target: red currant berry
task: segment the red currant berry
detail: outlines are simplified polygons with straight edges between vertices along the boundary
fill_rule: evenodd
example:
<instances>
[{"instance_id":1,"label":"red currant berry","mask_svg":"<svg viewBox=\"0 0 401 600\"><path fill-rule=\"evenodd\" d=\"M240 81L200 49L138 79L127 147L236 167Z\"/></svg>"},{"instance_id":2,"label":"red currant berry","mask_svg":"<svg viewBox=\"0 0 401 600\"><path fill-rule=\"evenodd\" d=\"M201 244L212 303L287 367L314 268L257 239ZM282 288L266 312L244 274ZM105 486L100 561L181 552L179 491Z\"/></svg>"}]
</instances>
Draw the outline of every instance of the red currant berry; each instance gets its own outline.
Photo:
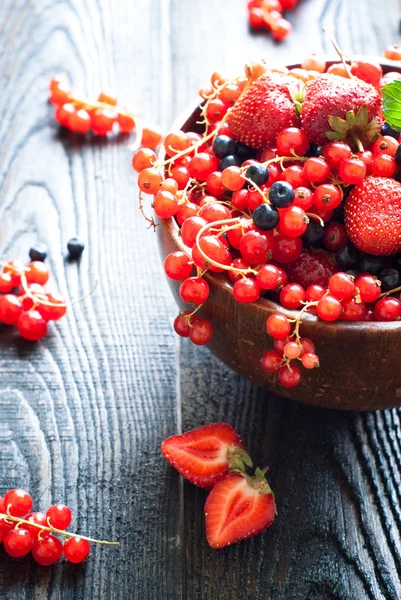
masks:
<instances>
[{"instance_id":1,"label":"red currant berry","mask_svg":"<svg viewBox=\"0 0 401 600\"><path fill-rule=\"evenodd\" d=\"M285 365L281 368L279 372L279 380L281 384L285 387L290 388L296 387L299 383L301 379L301 371L297 364L293 364L290 366Z\"/></svg>"},{"instance_id":2,"label":"red currant berry","mask_svg":"<svg viewBox=\"0 0 401 600\"><path fill-rule=\"evenodd\" d=\"M189 258L184 252L177 251L172 253L167 256L164 262L164 268L167 275L170 279L181 281L185 279L190 276L193 266L192 262Z\"/></svg>"},{"instance_id":3,"label":"red currant berry","mask_svg":"<svg viewBox=\"0 0 401 600\"><path fill-rule=\"evenodd\" d=\"M8 533L4 539L4 549L6 553L10 556L14 558L20 558L26 556L32 549L34 542L33 538L29 531L25 529L21 528L14 528Z\"/></svg>"},{"instance_id":4,"label":"red currant berry","mask_svg":"<svg viewBox=\"0 0 401 600\"><path fill-rule=\"evenodd\" d=\"M188 169L186 166L178 165L171 168L171 177L177 182L179 190L183 190L187 185L190 178L190 174Z\"/></svg>"},{"instance_id":5,"label":"red currant berry","mask_svg":"<svg viewBox=\"0 0 401 600\"><path fill-rule=\"evenodd\" d=\"M40 285L45 285L49 278L49 270L47 266L44 262L38 261L32 261L27 266L28 270L25 272L26 278L28 283L36 283Z\"/></svg>"},{"instance_id":6,"label":"red currant berry","mask_svg":"<svg viewBox=\"0 0 401 600\"><path fill-rule=\"evenodd\" d=\"M293 165L285 169L279 176L279 181L285 181L291 185L295 189L299 187L308 187L309 183L303 172L303 168L297 165Z\"/></svg>"},{"instance_id":7,"label":"red currant berry","mask_svg":"<svg viewBox=\"0 0 401 600\"><path fill-rule=\"evenodd\" d=\"M145 169L151 168L156 161L156 155L154 151L150 149L146 148L141 148L133 155L132 162L132 166L135 171L139 173Z\"/></svg>"},{"instance_id":8,"label":"red currant berry","mask_svg":"<svg viewBox=\"0 0 401 600\"><path fill-rule=\"evenodd\" d=\"M292 29L292 26L290 22L283 18L280 18L272 24L271 28L272 34L274 38L280 41L286 38L290 33Z\"/></svg>"},{"instance_id":9,"label":"red currant berry","mask_svg":"<svg viewBox=\"0 0 401 600\"><path fill-rule=\"evenodd\" d=\"M143 193L150 194L155 194L158 192L163 181L163 177L159 170L153 167L147 168L140 172L138 178L138 186Z\"/></svg>"},{"instance_id":10,"label":"red currant berry","mask_svg":"<svg viewBox=\"0 0 401 600\"><path fill-rule=\"evenodd\" d=\"M314 353L315 351L315 346L313 342L308 338L301 338L300 342L302 349L302 355L306 353Z\"/></svg>"},{"instance_id":11,"label":"red currant berry","mask_svg":"<svg viewBox=\"0 0 401 600\"><path fill-rule=\"evenodd\" d=\"M6 294L0 297L0 321L8 325L12 325L17 323L23 311L23 306L21 300L17 297L12 294Z\"/></svg>"},{"instance_id":12,"label":"red currant berry","mask_svg":"<svg viewBox=\"0 0 401 600\"><path fill-rule=\"evenodd\" d=\"M277 314L273 314L268 317L266 324L266 328L268 333L275 339L279 340L283 340L287 338L291 330L291 325L287 318L283 315Z\"/></svg>"},{"instance_id":13,"label":"red currant berry","mask_svg":"<svg viewBox=\"0 0 401 600\"><path fill-rule=\"evenodd\" d=\"M227 266L231 265L232 259L230 253L222 241L225 238L217 238L211 235L208 235L201 238L198 245L194 245L192 252L192 257L193 261L198 267L215 272L222 272L224 269L215 265L214 263Z\"/></svg>"},{"instance_id":14,"label":"red currant berry","mask_svg":"<svg viewBox=\"0 0 401 600\"><path fill-rule=\"evenodd\" d=\"M272 256L274 260L278 262L283 264L287 264L293 262L298 259L301 254L303 246L302 241L300 237L294 238L290 238L280 233L280 234L274 236L273 239Z\"/></svg>"},{"instance_id":15,"label":"red currant berry","mask_svg":"<svg viewBox=\"0 0 401 600\"><path fill-rule=\"evenodd\" d=\"M304 210L297 206L293 205L281 211L279 224L281 232L288 237L299 237L303 235L307 228L309 221Z\"/></svg>"},{"instance_id":16,"label":"red currant berry","mask_svg":"<svg viewBox=\"0 0 401 600\"><path fill-rule=\"evenodd\" d=\"M244 187L245 181L244 176L242 170L236 166L226 167L222 173L222 183L225 188L230 191L236 191Z\"/></svg>"},{"instance_id":17,"label":"red currant berry","mask_svg":"<svg viewBox=\"0 0 401 600\"><path fill-rule=\"evenodd\" d=\"M289 359L294 360L300 357L302 349L301 348L296 342L290 341L284 346L283 353L285 357Z\"/></svg>"},{"instance_id":18,"label":"red currant berry","mask_svg":"<svg viewBox=\"0 0 401 600\"><path fill-rule=\"evenodd\" d=\"M269 373L273 373L277 372L280 368L282 363L282 355L276 350L269 350L262 356L261 362L263 369Z\"/></svg>"},{"instance_id":19,"label":"red currant berry","mask_svg":"<svg viewBox=\"0 0 401 600\"><path fill-rule=\"evenodd\" d=\"M161 190L156 193L154 199L154 203L153 205L155 213L159 218L163 219L167 219L172 217L176 215L178 208L178 201L176 197L171 193L166 191Z\"/></svg>"},{"instance_id":20,"label":"red currant berry","mask_svg":"<svg viewBox=\"0 0 401 600\"><path fill-rule=\"evenodd\" d=\"M40 512L34 512L24 518L30 522L39 525L43 527L48 527L47 519L45 514ZM41 529L32 525L24 524L24 528L28 530L32 536L34 540L38 540L39 533L41 534L41 538L47 537L51 534L49 532Z\"/></svg>"},{"instance_id":21,"label":"red currant berry","mask_svg":"<svg viewBox=\"0 0 401 600\"><path fill-rule=\"evenodd\" d=\"M181 228L181 235L183 243L188 247L191 248L194 246L196 239L197 235L202 228L207 224L206 220L198 216L194 217L191 217L185 220Z\"/></svg>"},{"instance_id":22,"label":"red currant berry","mask_svg":"<svg viewBox=\"0 0 401 600\"><path fill-rule=\"evenodd\" d=\"M66 102L65 104L57 105L54 116L55 120L62 126L65 127L70 128L70 123L72 119L76 113L76 108L72 103Z\"/></svg>"},{"instance_id":23,"label":"red currant berry","mask_svg":"<svg viewBox=\"0 0 401 600\"><path fill-rule=\"evenodd\" d=\"M249 190L247 189L241 189L234 192L231 199L231 202L234 208L241 210L248 208L248 204Z\"/></svg>"},{"instance_id":24,"label":"red currant berry","mask_svg":"<svg viewBox=\"0 0 401 600\"><path fill-rule=\"evenodd\" d=\"M72 537L67 540L64 545L63 550L65 556L69 562L76 564L83 562L88 555L90 551L90 545L88 541L83 539L79 537Z\"/></svg>"},{"instance_id":25,"label":"red currant berry","mask_svg":"<svg viewBox=\"0 0 401 600\"><path fill-rule=\"evenodd\" d=\"M343 182L349 185L356 185L362 182L366 174L366 164L361 159L357 158L351 158L342 162L339 167L339 175Z\"/></svg>"},{"instance_id":26,"label":"red currant berry","mask_svg":"<svg viewBox=\"0 0 401 600\"><path fill-rule=\"evenodd\" d=\"M311 302L315 302L320 300L324 295L326 291L322 286L315 284L311 284L306 290L305 295L306 297L306 301Z\"/></svg>"},{"instance_id":27,"label":"red currant berry","mask_svg":"<svg viewBox=\"0 0 401 600\"><path fill-rule=\"evenodd\" d=\"M251 265L264 264L271 254L272 244L272 237L260 233L256 231L251 230L242 237L239 245L239 249L244 259Z\"/></svg>"},{"instance_id":28,"label":"red currant berry","mask_svg":"<svg viewBox=\"0 0 401 600\"><path fill-rule=\"evenodd\" d=\"M112 130L114 124L118 118L118 113L116 110L107 108L98 108L93 112L92 117L92 129L95 134L101 136L105 135Z\"/></svg>"},{"instance_id":29,"label":"red currant berry","mask_svg":"<svg viewBox=\"0 0 401 600\"><path fill-rule=\"evenodd\" d=\"M168 133L164 140L164 145L166 152L167 156L172 157L182 151L186 150L190 147L191 143L186 134L183 131L180 130Z\"/></svg>"},{"instance_id":30,"label":"red currant berry","mask_svg":"<svg viewBox=\"0 0 401 600\"><path fill-rule=\"evenodd\" d=\"M105 103L114 106L118 105L117 104L117 97L115 91L112 89L108 89L101 92L100 93L98 97L98 102Z\"/></svg>"},{"instance_id":31,"label":"red currant berry","mask_svg":"<svg viewBox=\"0 0 401 600\"><path fill-rule=\"evenodd\" d=\"M186 317L191 314L191 311L186 311L179 314L175 319L173 325L175 331L179 336L184 337L189 337L190 333L190 326L187 321Z\"/></svg>"},{"instance_id":32,"label":"red currant berry","mask_svg":"<svg viewBox=\"0 0 401 600\"><path fill-rule=\"evenodd\" d=\"M254 302L258 300L260 296L260 287L258 282L254 279L244 277L235 282L233 289L233 293L234 297L238 302L245 303L250 303Z\"/></svg>"},{"instance_id":33,"label":"red currant berry","mask_svg":"<svg viewBox=\"0 0 401 600\"><path fill-rule=\"evenodd\" d=\"M371 172L371 168L370 166L373 159L373 154L370 150L366 150L363 152L358 152L357 151L356 156L365 163L366 167L366 175L369 175Z\"/></svg>"},{"instance_id":34,"label":"red currant berry","mask_svg":"<svg viewBox=\"0 0 401 600\"><path fill-rule=\"evenodd\" d=\"M309 352L302 355L302 365L307 369L313 369L319 367L320 365L318 356L313 353Z\"/></svg>"},{"instance_id":35,"label":"red currant berry","mask_svg":"<svg viewBox=\"0 0 401 600\"><path fill-rule=\"evenodd\" d=\"M71 130L83 134L88 132L91 128L91 119L90 115L87 111L83 109L78 109L80 110L75 111L70 115L68 125Z\"/></svg>"},{"instance_id":36,"label":"red currant berry","mask_svg":"<svg viewBox=\"0 0 401 600\"><path fill-rule=\"evenodd\" d=\"M225 189L222 182L222 173L219 171L214 171L207 177L206 182L206 190L211 194L215 196L219 196L225 193Z\"/></svg>"},{"instance_id":37,"label":"red currant berry","mask_svg":"<svg viewBox=\"0 0 401 600\"><path fill-rule=\"evenodd\" d=\"M351 148L346 144L342 142L331 142L324 147L323 152L324 157L329 164L332 169L338 169L341 162L350 158L352 154Z\"/></svg>"},{"instance_id":38,"label":"red currant berry","mask_svg":"<svg viewBox=\"0 0 401 600\"><path fill-rule=\"evenodd\" d=\"M337 298L328 295L321 298L318 303L316 308L319 318L325 321L334 321L338 319L341 315L342 311L342 307L340 302Z\"/></svg>"},{"instance_id":39,"label":"red currant berry","mask_svg":"<svg viewBox=\"0 0 401 600\"><path fill-rule=\"evenodd\" d=\"M213 331L213 327L211 322L205 319L197 319L191 325L189 337L192 342L197 345L203 345L208 343L212 339Z\"/></svg>"},{"instance_id":40,"label":"red currant berry","mask_svg":"<svg viewBox=\"0 0 401 600\"><path fill-rule=\"evenodd\" d=\"M352 74L364 81L374 86L378 86L382 77L383 73L382 67L377 63L368 62L360 61L355 61L352 66L351 69Z\"/></svg>"},{"instance_id":41,"label":"red currant berry","mask_svg":"<svg viewBox=\"0 0 401 600\"><path fill-rule=\"evenodd\" d=\"M209 295L209 286L207 282L204 278L198 277L190 277L183 281L180 287L180 296L184 302L191 303L197 305L203 304L207 299Z\"/></svg>"},{"instance_id":42,"label":"red currant berry","mask_svg":"<svg viewBox=\"0 0 401 600\"><path fill-rule=\"evenodd\" d=\"M204 219L208 222L213 222L227 219L231 218L231 212L228 207L224 205L217 202L209 202L203 206L199 212L199 216Z\"/></svg>"},{"instance_id":43,"label":"red currant berry","mask_svg":"<svg viewBox=\"0 0 401 600\"><path fill-rule=\"evenodd\" d=\"M129 134L130 133L134 130L136 126L136 122L134 116L130 114L121 112L119 112L118 115L117 120L121 133L125 134Z\"/></svg>"},{"instance_id":44,"label":"red currant berry","mask_svg":"<svg viewBox=\"0 0 401 600\"><path fill-rule=\"evenodd\" d=\"M51 526L56 529L63 530L63 531L67 529L71 522L72 516L71 510L68 506L61 504L57 504L50 507L47 511L46 516Z\"/></svg>"},{"instance_id":45,"label":"red currant berry","mask_svg":"<svg viewBox=\"0 0 401 600\"><path fill-rule=\"evenodd\" d=\"M185 220L189 218L197 215L199 211L199 207L194 203L189 202L179 205L176 215L176 220L181 227Z\"/></svg>"},{"instance_id":46,"label":"red currant berry","mask_svg":"<svg viewBox=\"0 0 401 600\"><path fill-rule=\"evenodd\" d=\"M256 280L260 286L264 290L272 290L276 289L279 282L280 277L280 273L279 269L275 266L270 264L264 264L259 268L257 273Z\"/></svg>"},{"instance_id":47,"label":"red currant berry","mask_svg":"<svg viewBox=\"0 0 401 600\"><path fill-rule=\"evenodd\" d=\"M371 163L371 171L373 175L381 177L394 177L397 167L397 165L393 157L385 154L382 154L374 157Z\"/></svg>"},{"instance_id":48,"label":"red currant berry","mask_svg":"<svg viewBox=\"0 0 401 600\"><path fill-rule=\"evenodd\" d=\"M10 515L14 517L23 517L31 511L33 504L32 498L29 493L24 490L16 488L7 492L4 497L4 504Z\"/></svg>"},{"instance_id":49,"label":"red currant berry","mask_svg":"<svg viewBox=\"0 0 401 600\"><path fill-rule=\"evenodd\" d=\"M55 321L61 319L65 315L67 311L67 307L64 299L59 293L55 292L49 292L45 294L47 301L52 305L48 305L44 303L41 303L36 306L37 311L42 317L45 321Z\"/></svg>"},{"instance_id":50,"label":"red currant berry","mask_svg":"<svg viewBox=\"0 0 401 600\"><path fill-rule=\"evenodd\" d=\"M298 156L303 156L309 148L309 141L307 135L300 129L295 127L291 127L281 131L277 139L276 147L278 156L293 156L294 154Z\"/></svg>"},{"instance_id":51,"label":"red currant berry","mask_svg":"<svg viewBox=\"0 0 401 600\"><path fill-rule=\"evenodd\" d=\"M381 293L381 282L375 277L369 274L363 275L365 274L358 276L355 282L356 287L358 288L360 297L362 301L368 303L375 302L379 297Z\"/></svg>"},{"instance_id":52,"label":"red currant berry","mask_svg":"<svg viewBox=\"0 0 401 600\"><path fill-rule=\"evenodd\" d=\"M63 550L63 546L59 539L51 535L43 539L37 540L34 544L32 550L32 555L34 560L39 564L43 566L49 566L53 564L59 560L62 554Z\"/></svg>"},{"instance_id":53,"label":"red currant berry","mask_svg":"<svg viewBox=\"0 0 401 600\"><path fill-rule=\"evenodd\" d=\"M24 264L21 261L15 260L9 262L4 266L3 273L8 273L12 276L13 287L18 287L21 283L21 272L24 272L25 270Z\"/></svg>"},{"instance_id":54,"label":"red currant berry","mask_svg":"<svg viewBox=\"0 0 401 600\"><path fill-rule=\"evenodd\" d=\"M211 122L215 122L220 121L227 111L227 107L225 103L221 100L216 98L209 101L206 108L206 115L207 119Z\"/></svg>"},{"instance_id":55,"label":"red currant berry","mask_svg":"<svg viewBox=\"0 0 401 600\"><path fill-rule=\"evenodd\" d=\"M329 288L330 294L336 298L341 300L351 298L355 294L356 288L355 284L352 278L347 274L342 272L338 272L331 276L329 283Z\"/></svg>"},{"instance_id":56,"label":"red currant berry","mask_svg":"<svg viewBox=\"0 0 401 600\"><path fill-rule=\"evenodd\" d=\"M2 272L1 274L0 272L0 293L9 293L13 288L13 283L12 278L10 273L6 273Z\"/></svg>"},{"instance_id":57,"label":"red currant berry","mask_svg":"<svg viewBox=\"0 0 401 600\"><path fill-rule=\"evenodd\" d=\"M286 308L291 309L295 309L300 307L305 300L305 291L301 285L294 283L290 283L283 287L280 293L280 303Z\"/></svg>"},{"instance_id":58,"label":"red currant berry","mask_svg":"<svg viewBox=\"0 0 401 600\"><path fill-rule=\"evenodd\" d=\"M218 161L215 157L210 154L206 152L200 152L192 158L188 168L189 170L190 176L196 179L201 182L205 182L210 174L218 169Z\"/></svg>"},{"instance_id":59,"label":"red currant berry","mask_svg":"<svg viewBox=\"0 0 401 600\"><path fill-rule=\"evenodd\" d=\"M341 204L342 198L339 188L331 184L322 184L315 189L314 196L314 203L317 209L324 211L334 210L336 208Z\"/></svg>"},{"instance_id":60,"label":"red currant berry","mask_svg":"<svg viewBox=\"0 0 401 600\"><path fill-rule=\"evenodd\" d=\"M305 162L304 167L304 173L309 182L316 183L320 183L324 181L329 177L330 173L330 166L323 158L319 157L311 157Z\"/></svg>"},{"instance_id":61,"label":"red currant berry","mask_svg":"<svg viewBox=\"0 0 401 600\"><path fill-rule=\"evenodd\" d=\"M397 321L401 320L401 303L398 299L391 297L384 297L379 300L376 304L374 308L374 315L377 321Z\"/></svg>"},{"instance_id":62,"label":"red currant berry","mask_svg":"<svg viewBox=\"0 0 401 600\"><path fill-rule=\"evenodd\" d=\"M47 334L48 327L47 322L41 315L37 310L30 310L21 314L18 321L18 328L19 332L23 338L29 341L37 341L42 338Z\"/></svg>"},{"instance_id":63,"label":"red currant berry","mask_svg":"<svg viewBox=\"0 0 401 600\"><path fill-rule=\"evenodd\" d=\"M376 141L373 146L373 154L376 156L384 154L394 157L398 148L399 144L398 140L390 136L383 136Z\"/></svg>"},{"instance_id":64,"label":"red currant berry","mask_svg":"<svg viewBox=\"0 0 401 600\"><path fill-rule=\"evenodd\" d=\"M312 192L310 189L303 187L299 187L294 190L295 195L294 199L293 206L297 206L301 208L305 211L308 211L312 206L314 201Z\"/></svg>"},{"instance_id":65,"label":"red currant berry","mask_svg":"<svg viewBox=\"0 0 401 600\"><path fill-rule=\"evenodd\" d=\"M324 242L327 249L335 253L340 247L344 246L348 243L349 239L346 230L345 226L337 223L332 223L325 228L324 233Z\"/></svg>"},{"instance_id":66,"label":"red currant berry","mask_svg":"<svg viewBox=\"0 0 401 600\"><path fill-rule=\"evenodd\" d=\"M360 321L364 320L366 315L367 311L366 307L364 303L358 302L356 298L350 298L343 301L342 304L343 310L341 319L349 321Z\"/></svg>"},{"instance_id":67,"label":"red currant berry","mask_svg":"<svg viewBox=\"0 0 401 600\"><path fill-rule=\"evenodd\" d=\"M158 125L150 125L143 128L142 135L141 143L142 147L149 148L153 150L158 147L160 143L163 136L161 129Z\"/></svg>"}]
</instances>

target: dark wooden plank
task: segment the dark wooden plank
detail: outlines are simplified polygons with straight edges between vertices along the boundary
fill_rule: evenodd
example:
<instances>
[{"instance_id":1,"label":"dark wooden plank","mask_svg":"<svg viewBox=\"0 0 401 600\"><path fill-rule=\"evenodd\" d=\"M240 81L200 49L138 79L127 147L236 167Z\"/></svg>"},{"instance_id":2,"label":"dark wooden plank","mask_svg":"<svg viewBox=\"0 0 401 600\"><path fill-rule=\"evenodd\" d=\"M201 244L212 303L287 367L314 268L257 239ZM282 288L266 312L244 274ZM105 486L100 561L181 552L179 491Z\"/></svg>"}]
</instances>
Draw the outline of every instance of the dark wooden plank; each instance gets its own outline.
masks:
<instances>
[{"instance_id":1,"label":"dark wooden plank","mask_svg":"<svg viewBox=\"0 0 401 600\"><path fill-rule=\"evenodd\" d=\"M127 140L81 142L73 136L60 135L46 101L49 77L66 69L77 87L96 94L102 85L115 84L123 100L142 106L145 118L168 123L172 118L168 96L162 105L158 93L170 55L168 33L162 21L166 11L162 0L128 2L30 2L10 0L0 3L2 92L0 102L1 189L0 194L0 256L26 258L31 243L39 239L48 243L54 283L72 300L81 297L99 278L100 284L93 296L70 311L66 319L51 328L50 336L36 345L23 344L11 331L0 331L0 493L15 485L28 488L42 510L53 501L66 501L75 513L74 528L89 535L121 540L121 549L94 548L90 561L80 569L61 563L51 569L39 569L28 560L13 562L0 550L1 598L13 599L92 599L163 598L175 600L181 591L177 483L160 458L159 444L167 432L167 424L176 429L175 348L170 326L165 317L172 309L172 300L161 281L161 271L155 241L138 215L135 186ZM66 263L64 257L67 240L77 232L88 242L80 265Z\"/></svg>"},{"instance_id":2,"label":"dark wooden plank","mask_svg":"<svg viewBox=\"0 0 401 600\"><path fill-rule=\"evenodd\" d=\"M216 553L206 544L202 514L206 493L184 483L185 579L186 600L231 600L266 599L273 600L379 600L401 598L400 521L400 411L396 410L373 414L344 414L298 406L258 389L232 373L205 350L182 340L180 344L182 420L184 430L212 421L224 420L233 424L243 435L254 458L262 466L269 464L271 481L276 494L279 514L276 523L264 535ZM352 1L305 0L290 17L295 29L286 44L277 45L263 35L249 36L246 28L244 2L231 2L229 14L224 3L203 3L184 7L177 1L174 21L177 82L176 104L181 109L194 97L197 89L215 69L237 69L250 56L264 55L272 62L300 59L307 50L333 52L321 31L323 24L328 25L344 48L355 53L381 54L390 40L399 40L398 27L399 5L393 1L381 5L367 0ZM193 44L182 44L178 33L189 19L199 24L193 35ZM208 50L199 62L199 46ZM213 26L209 31L204 24L209 20ZM220 45L218 54L214 50L217 39Z\"/></svg>"}]
</instances>

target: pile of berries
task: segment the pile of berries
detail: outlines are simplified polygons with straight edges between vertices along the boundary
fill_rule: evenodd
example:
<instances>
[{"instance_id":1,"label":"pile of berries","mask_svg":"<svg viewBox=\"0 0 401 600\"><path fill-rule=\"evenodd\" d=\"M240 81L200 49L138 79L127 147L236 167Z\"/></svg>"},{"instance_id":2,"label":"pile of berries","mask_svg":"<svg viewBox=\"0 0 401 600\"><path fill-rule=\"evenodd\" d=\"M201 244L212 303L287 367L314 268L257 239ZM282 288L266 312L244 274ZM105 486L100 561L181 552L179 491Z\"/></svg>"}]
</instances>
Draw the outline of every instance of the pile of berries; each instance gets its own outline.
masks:
<instances>
[{"instance_id":1,"label":"pile of berries","mask_svg":"<svg viewBox=\"0 0 401 600\"><path fill-rule=\"evenodd\" d=\"M288 36L292 29L291 23L283 17L283 12L294 9L300 0L248 0L247 4L248 12L248 21L251 28L258 30L266 30L270 31L275 39L282 40Z\"/></svg>"},{"instance_id":2,"label":"pile of berries","mask_svg":"<svg viewBox=\"0 0 401 600\"><path fill-rule=\"evenodd\" d=\"M281 383L289 388L297 385L301 377L300 364L307 369L319 367L319 360L312 341L301 337L300 328L303 315L308 312L325 321L401 321L401 156L400 134L383 102L388 86L398 85L399 73L383 73L379 63L343 60L328 67L322 58L310 54L298 69L269 69L264 62L247 65L245 75L229 80L218 73L212 75L210 87L200 89L203 133L172 131L165 138L166 161L159 162L152 151L140 149L133 159L134 169L139 172L138 182L142 207L142 194L152 194L154 213L161 219L176 218L185 250L171 253L165 260L164 268L168 277L181 282L180 297L194 309L181 313L174 322L175 331L198 345L212 340L213 324L200 316L198 311L209 297L209 284L203 275L208 271L227 275L237 302L248 303L267 298L294 312L291 318L278 314L268 318L267 331L275 340L273 349L263 356L262 365L268 373L277 372ZM392 88L392 105L396 91Z\"/></svg>"},{"instance_id":3,"label":"pile of berries","mask_svg":"<svg viewBox=\"0 0 401 600\"><path fill-rule=\"evenodd\" d=\"M276 513L274 495L265 477L267 469L256 468L253 475L248 473L253 464L244 447L244 443L232 426L225 423L213 423L182 434L167 438L161 445L162 454L168 463L172 466L186 479L197 486L211 490L205 505L206 536L210 546L216 549L228 546L241 540L257 535L272 524Z\"/></svg>"},{"instance_id":4,"label":"pile of berries","mask_svg":"<svg viewBox=\"0 0 401 600\"><path fill-rule=\"evenodd\" d=\"M29 493L21 489L12 489L5 494L4 498L0 497L0 543L2 542L6 553L13 558L21 558L31 553L34 560L42 566L50 566L59 560L63 554L71 563L81 563L89 555L91 541L104 544L116 544L112 542L102 542L78 536L65 531L71 523L72 515L70 508L62 504L57 504L50 507L46 513L38 512L32 512L33 504L32 498ZM62 542L55 533L63 537Z\"/></svg>"}]
</instances>

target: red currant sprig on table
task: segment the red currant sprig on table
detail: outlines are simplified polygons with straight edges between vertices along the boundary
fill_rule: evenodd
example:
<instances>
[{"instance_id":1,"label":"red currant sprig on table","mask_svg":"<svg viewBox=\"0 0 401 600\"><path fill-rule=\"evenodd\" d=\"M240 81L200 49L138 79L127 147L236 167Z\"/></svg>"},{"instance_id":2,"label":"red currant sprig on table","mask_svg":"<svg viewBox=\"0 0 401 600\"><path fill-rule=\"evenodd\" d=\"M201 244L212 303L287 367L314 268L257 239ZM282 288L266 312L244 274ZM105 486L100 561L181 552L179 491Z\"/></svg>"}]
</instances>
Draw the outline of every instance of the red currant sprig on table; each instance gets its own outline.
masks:
<instances>
[{"instance_id":1,"label":"red currant sprig on table","mask_svg":"<svg viewBox=\"0 0 401 600\"><path fill-rule=\"evenodd\" d=\"M260 30L265 29L271 32L274 38L278 40L283 40L289 35L292 29L291 23L283 17L283 12L294 9L300 0L248 0L247 4L248 12L248 20L250 27L256 30Z\"/></svg>"},{"instance_id":2,"label":"red currant sprig on table","mask_svg":"<svg viewBox=\"0 0 401 600\"><path fill-rule=\"evenodd\" d=\"M20 261L11 261L2 263L4 268L0 274L0 321L7 325L16 325L21 336L25 339L31 341L37 341L46 336L48 329L48 322L61 319L66 313L67 305L61 295L57 292L46 292L43 286L49 281L49 269L42 261L33 261L25 265Z\"/></svg>"},{"instance_id":3,"label":"red currant sprig on table","mask_svg":"<svg viewBox=\"0 0 401 600\"><path fill-rule=\"evenodd\" d=\"M73 131L84 134L91 130L97 135L104 136L115 129L124 134L129 134L134 130L137 124L137 116L117 103L117 97L113 91L104 91L99 94L97 100L93 101L78 96L74 93L71 85L66 75L60 75L53 78L50 82L50 103L56 107L55 118L59 124ZM151 144L155 143L154 148L160 143L161 135L155 130L147 128L142 134L142 139ZM155 139L151 140L152 134ZM160 135L160 139L156 138Z\"/></svg>"},{"instance_id":4,"label":"red currant sprig on table","mask_svg":"<svg viewBox=\"0 0 401 600\"><path fill-rule=\"evenodd\" d=\"M95 540L87 537L83 537L66 531L72 520L72 513L68 506L57 504L50 507L45 514L40 512L32 512L33 504L32 498L29 493L21 489L12 489L5 494L4 498L0 498L0 543L3 542L5 553L14 558L21 558L32 552L33 559L42 566L50 566L59 560L64 555L70 563L80 563L85 560L90 551L90 542L108 545L118 545L118 542L111 542ZM57 535L63 537L61 541Z\"/></svg>"}]
</instances>

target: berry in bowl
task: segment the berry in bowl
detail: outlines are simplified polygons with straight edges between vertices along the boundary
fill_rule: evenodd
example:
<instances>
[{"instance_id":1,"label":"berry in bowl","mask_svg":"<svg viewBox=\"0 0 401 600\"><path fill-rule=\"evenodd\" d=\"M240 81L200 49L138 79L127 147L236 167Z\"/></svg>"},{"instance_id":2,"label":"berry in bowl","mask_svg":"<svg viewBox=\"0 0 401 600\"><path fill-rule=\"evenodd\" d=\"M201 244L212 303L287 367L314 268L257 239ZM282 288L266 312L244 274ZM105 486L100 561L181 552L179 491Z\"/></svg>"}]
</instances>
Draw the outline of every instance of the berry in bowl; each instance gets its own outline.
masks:
<instances>
[{"instance_id":1,"label":"berry in bowl","mask_svg":"<svg viewBox=\"0 0 401 600\"><path fill-rule=\"evenodd\" d=\"M210 87L200 90L202 104L181 117L166 137L158 156L142 148L134 158L143 209L142 194L154 194L153 209L160 221L157 230L165 270L182 311L174 321L175 332L199 345L205 344L230 367L256 383L279 394L307 404L346 410L367 410L401 405L401 374L398 363L401 346L401 152L398 113L401 103L401 69L365 58L336 63L313 56L289 68L271 69L263 62L246 65L245 74L229 81L213 73Z\"/></svg>"}]
</instances>

